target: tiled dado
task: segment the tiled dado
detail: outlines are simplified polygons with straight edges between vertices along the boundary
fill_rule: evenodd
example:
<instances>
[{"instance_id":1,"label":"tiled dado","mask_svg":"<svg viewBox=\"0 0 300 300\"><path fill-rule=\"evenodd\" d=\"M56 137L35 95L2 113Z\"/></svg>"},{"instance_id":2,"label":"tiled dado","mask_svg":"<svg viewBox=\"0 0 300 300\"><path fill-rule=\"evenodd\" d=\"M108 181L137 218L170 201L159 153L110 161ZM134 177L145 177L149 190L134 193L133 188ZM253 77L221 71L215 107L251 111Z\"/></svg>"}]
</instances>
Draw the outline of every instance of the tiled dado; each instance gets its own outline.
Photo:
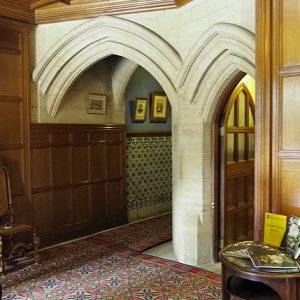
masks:
<instances>
[{"instance_id":1,"label":"tiled dado","mask_svg":"<svg viewBox=\"0 0 300 300\"><path fill-rule=\"evenodd\" d=\"M135 136L127 137L126 146L126 161L127 197L128 209L130 210L153 205L172 200L172 136L144 136Z\"/></svg>"}]
</instances>

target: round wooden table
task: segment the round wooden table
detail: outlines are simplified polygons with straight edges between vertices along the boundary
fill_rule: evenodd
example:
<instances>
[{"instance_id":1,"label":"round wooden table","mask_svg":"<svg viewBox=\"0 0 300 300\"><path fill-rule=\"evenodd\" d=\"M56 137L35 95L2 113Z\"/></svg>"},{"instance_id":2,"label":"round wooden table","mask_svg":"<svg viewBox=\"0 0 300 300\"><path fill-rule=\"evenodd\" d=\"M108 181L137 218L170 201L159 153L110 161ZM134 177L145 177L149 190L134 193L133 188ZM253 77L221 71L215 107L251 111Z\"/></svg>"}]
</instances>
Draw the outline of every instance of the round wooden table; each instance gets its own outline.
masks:
<instances>
[{"instance_id":1,"label":"round wooden table","mask_svg":"<svg viewBox=\"0 0 300 300\"><path fill-rule=\"evenodd\" d=\"M237 296L243 299L258 299L265 300L269 299L276 300L274 299L289 300L300 300L300 272L262 272L254 268L250 259L233 257L233 256L224 255L224 252L232 245L229 245L221 250L219 254L219 258L222 264L222 300L229 300L231 295Z\"/></svg>"}]
</instances>

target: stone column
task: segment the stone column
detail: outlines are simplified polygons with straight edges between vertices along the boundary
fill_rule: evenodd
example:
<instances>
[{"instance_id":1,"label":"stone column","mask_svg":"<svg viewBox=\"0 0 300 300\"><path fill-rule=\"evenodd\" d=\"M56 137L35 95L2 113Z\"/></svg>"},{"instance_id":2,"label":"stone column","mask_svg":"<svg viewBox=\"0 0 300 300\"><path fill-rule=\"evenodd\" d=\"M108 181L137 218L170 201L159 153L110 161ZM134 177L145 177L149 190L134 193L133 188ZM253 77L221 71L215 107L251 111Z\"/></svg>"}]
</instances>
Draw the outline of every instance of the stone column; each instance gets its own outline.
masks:
<instances>
[{"instance_id":1,"label":"stone column","mask_svg":"<svg viewBox=\"0 0 300 300\"><path fill-rule=\"evenodd\" d=\"M173 120L173 189L173 243L174 251L179 261L191 265L202 265L211 262L211 242L212 238L211 203L211 135L210 128L203 123L201 116L195 105L185 105L178 106L178 116L177 120Z\"/></svg>"}]
</instances>

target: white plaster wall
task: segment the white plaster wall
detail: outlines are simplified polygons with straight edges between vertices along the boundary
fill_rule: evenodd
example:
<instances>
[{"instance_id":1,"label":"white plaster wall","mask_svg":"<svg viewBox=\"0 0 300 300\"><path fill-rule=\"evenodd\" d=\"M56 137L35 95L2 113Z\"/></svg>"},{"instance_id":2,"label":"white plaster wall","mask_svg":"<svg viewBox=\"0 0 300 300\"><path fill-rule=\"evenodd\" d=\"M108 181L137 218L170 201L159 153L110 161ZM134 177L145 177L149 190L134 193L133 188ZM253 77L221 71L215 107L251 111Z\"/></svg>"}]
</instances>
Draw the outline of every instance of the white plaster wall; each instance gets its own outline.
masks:
<instances>
[{"instance_id":1,"label":"white plaster wall","mask_svg":"<svg viewBox=\"0 0 300 300\"><path fill-rule=\"evenodd\" d=\"M180 9L156 12L120 16L125 19L144 26L152 31L158 38L150 41L151 49L146 48L145 44L141 44L139 54L134 48L123 48L124 57L130 58L150 72L159 82L166 92L172 104L173 164L173 240L174 250L179 261L193 265L203 265L212 261L212 229L213 215L212 204L213 200L211 163L212 159L211 139L212 131L212 117L220 96L228 83L240 71L246 72L255 77L254 64L255 0L195 0ZM36 37L36 60L38 65L49 51L65 34L72 35L73 26L77 25L84 26L86 21L77 21L38 26ZM161 46L164 51L177 51L179 57L173 66L167 64L167 60L162 59L155 46ZM134 34L145 33L152 39L150 32L139 27L134 28L133 24L125 24L133 34L132 40L128 37L128 44L134 44ZM114 54L115 50L120 50L116 44L112 43L107 45L105 54ZM58 114L61 122L71 120L66 110L64 115L59 109ZM119 33L111 32L109 37L113 39ZM113 99L118 105L122 99L121 95L119 100ZM234 24L239 26L225 26L224 23ZM47 101L47 97L40 97L41 101ZM65 52L66 65L69 53ZM80 42L85 45L82 35ZM171 44L169 48L163 42ZM55 73L52 72L53 78L56 79ZM40 90L36 95L42 95ZM90 34L87 38L94 38ZM87 58L92 59L85 53Z\"/></svg>"}]
</instances>

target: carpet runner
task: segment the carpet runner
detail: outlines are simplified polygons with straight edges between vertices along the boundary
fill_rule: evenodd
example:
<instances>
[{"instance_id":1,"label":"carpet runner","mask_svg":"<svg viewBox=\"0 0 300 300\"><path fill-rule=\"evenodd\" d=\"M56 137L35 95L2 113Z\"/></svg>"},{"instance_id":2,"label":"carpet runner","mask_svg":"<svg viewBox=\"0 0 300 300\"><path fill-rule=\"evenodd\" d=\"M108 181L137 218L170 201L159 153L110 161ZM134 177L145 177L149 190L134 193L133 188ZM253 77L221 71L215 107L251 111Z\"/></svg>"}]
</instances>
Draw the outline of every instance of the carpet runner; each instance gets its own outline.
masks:
<instances>
[{"instance_id":1,"label":"carpet runner","mask_svg":"<svg viewBox=\"0 0 300 300\"><path fill-rule=\"evenodd\" d=\"M216 274L194 267L163 259L143 254L139 251L132 249L136 247L140 249L149 245L142 233L141 243L133 241L129 238L122 237L118 245L118 239L112 229L101 234L40 251L41 260L39 265L29 265L9 273L2 278L3 294L3 299L45 299L52 300L63 299L90 300L97 299L114 300L127 299L138 300L142 299L155 300L167 299L172 300L195 299L221 299L221 277ZM136 226L127 225L132 229L126 229L132 232L137 230ZM115 229L120 233L120 229L125 231L125 227ZM149 235L152 241L153 236ZM125 243L129 243L130 247Z\"/></svg>"},{"instance_id":2,"label":"carpet runner","mask_svg":"<svg viewBox=\"0 0 300 300\"><path fill-rule=\"evenodd\" d=\"M144 220L139 222L133 223L123 226L105 231L93 236L93 237L98 239L110 241L127 247L139 251L143 251L147 249L165 242L172 240L172 214L166 214L153 218Z\"/></svg>"}]
</instances>

